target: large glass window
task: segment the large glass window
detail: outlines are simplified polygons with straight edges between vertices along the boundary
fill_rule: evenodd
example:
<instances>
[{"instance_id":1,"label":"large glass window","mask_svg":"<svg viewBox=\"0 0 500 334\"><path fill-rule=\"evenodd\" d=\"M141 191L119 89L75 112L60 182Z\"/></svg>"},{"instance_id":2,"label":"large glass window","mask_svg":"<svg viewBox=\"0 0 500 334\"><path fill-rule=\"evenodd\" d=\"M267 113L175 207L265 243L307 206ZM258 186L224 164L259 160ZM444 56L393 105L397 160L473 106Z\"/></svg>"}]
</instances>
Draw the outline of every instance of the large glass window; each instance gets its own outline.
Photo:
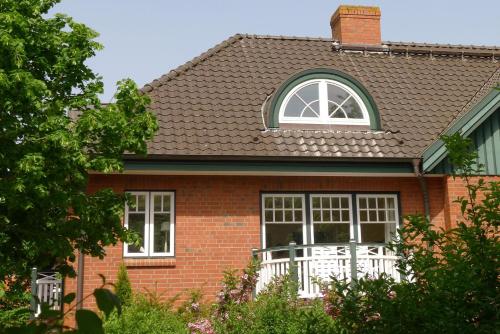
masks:
<instances>
[{"instance_id":1,"label":"large glass window","mask_svg":"<svg viewBox=\"0 0 500 334\"><path fill-rule=\"evenodd\" d=\"M324 195L311 195L311 201L313 238L312 239L313 243L317 244L322 243L344 243L349 241L351 232L351 200L350 195L333 195L328 194Z\"/></svg>"},{"instance_id":2,"label":"large glass window","mask_svg":"<svg viewBox=\"0 0 500 334\"><path fill-rule=\"evenodd\" d=\"M138 256L173 256L175 239L174 234L174 196L173 192L130 192L131 204L126 206L125 221L125 227L138 233L140 240L139 245L124 243L124 255L133 257Z\"/></svg>"},{"instance_id":3,"label":"large glass window","mask_svg":"<svg viewBox=\"0 0 500 334\"><path fill-rule=\"evenodd\" d=\"M351 88L344 84L333 80L321 79L316 79L307 81L299 85L288 93L285 97L280 110L279 119L280 123L320 124L370 125L367 109L362 100Z\"/></svg>"},{"instance_id":4,"label":"large glass window","mask_svg":"<svg viewBox=\"0 0 500 334\"><path fill-rule=\"evenodd\" d=\"M304 227L305 219L305 210L304 195L286 194L267 194L263 196L263 228L265 248L281 246L287 246L292 240L299 244L303 244L305 239L305 231Z\"/></svg>"},{"instance_id":5,"label":"large glass window","mask_svg":"<svg viewBox=\"0 0 500 334\"><path fill-rule=\"evenodd\" d=\"M386 243L390 241L396 233L397 223L397 199L395 195L358 195L358 207L359 225L360 241L368 243Z\"/></svg>"}]
</instances>

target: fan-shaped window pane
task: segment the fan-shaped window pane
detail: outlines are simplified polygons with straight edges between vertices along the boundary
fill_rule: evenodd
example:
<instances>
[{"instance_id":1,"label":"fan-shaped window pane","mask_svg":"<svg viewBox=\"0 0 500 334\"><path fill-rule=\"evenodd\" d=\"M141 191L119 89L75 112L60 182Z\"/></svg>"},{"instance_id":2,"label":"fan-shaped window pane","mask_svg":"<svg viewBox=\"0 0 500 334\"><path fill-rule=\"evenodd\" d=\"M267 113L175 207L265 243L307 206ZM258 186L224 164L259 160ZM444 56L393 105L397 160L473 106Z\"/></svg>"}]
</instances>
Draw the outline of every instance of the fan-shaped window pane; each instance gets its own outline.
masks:
<instances>
[{"instance_id":1,"label":"fan-shaped window pane","mask_svg":"<svg viewBox=\"0 0 500 334\"><path fill-rule=\"evenodd\" d=\"M359 105L354 99L352 96L342 105L342 107L346 114L348 118L355 119L362 119L363 115L361 109Z\"/></svg>"},{"instance_id":2,"label":"fan-shaped window pane","mask_svg":"<svg viewBox=\"0 0 500 334\"><path fill-rule=\"evenodd\" d=\"M338 105L342 104L344 101L350 97L350 95L347 91L343 89L338 86L332 84L328 84L328 100L337 104Z\"/></svg>"},{"instance_id":3,"label":"fan-shaped window pane","mask_svg":"<svg viewBox=\"0 0 500 334\"><path fill-rule=\"evenodd\" d=\"M319 87L318 83L314 83L305 86L298 90L290 99L287 105L284 113L285 117L319 117L320 113L319 108Z\"/></svg>"}]
</instances>

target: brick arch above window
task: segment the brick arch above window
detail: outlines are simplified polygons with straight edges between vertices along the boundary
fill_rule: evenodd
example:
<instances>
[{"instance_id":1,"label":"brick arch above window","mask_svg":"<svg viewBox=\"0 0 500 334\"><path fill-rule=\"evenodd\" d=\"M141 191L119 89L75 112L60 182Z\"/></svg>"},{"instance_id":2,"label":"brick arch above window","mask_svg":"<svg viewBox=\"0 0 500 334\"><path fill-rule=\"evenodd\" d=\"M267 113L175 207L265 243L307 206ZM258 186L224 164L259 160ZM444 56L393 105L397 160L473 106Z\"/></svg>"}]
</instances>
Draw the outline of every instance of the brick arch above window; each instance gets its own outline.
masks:
<instances>
[{"instance_id":1,"label":"brick arch above window","mask_svg":"<svg viewBox=\"0 0 500 334\"><path fill-rule=\"evenodd\" d=\"M304 71L292 76L283 83L280 86L272 96L268 112L269 117L268 122L270 128L278 128L286 124L295 124L334 125L358 125L365 126L372 130L381 130L379 111L373 99L365 88L355 79L346 73L331 69L313 69ZM347 95L343 101L347 101L351 103L353 108L358 109L361 115L356 118L343 117L345 119L330 117L337 113L347 114L339 105L343 102L341 100L337 105L327 97L329 88L337 89ZM302 121L300 117L295 118L285 116L285 110L294 102L293 98L298 101L296 93L305 88L310 90L311 97L306 102L302 101L304 111L301 115L310 116ZM330 104L337 109L330 113ZM315 90L318 96L314 99Z\"/></svg>"}]
</instances>

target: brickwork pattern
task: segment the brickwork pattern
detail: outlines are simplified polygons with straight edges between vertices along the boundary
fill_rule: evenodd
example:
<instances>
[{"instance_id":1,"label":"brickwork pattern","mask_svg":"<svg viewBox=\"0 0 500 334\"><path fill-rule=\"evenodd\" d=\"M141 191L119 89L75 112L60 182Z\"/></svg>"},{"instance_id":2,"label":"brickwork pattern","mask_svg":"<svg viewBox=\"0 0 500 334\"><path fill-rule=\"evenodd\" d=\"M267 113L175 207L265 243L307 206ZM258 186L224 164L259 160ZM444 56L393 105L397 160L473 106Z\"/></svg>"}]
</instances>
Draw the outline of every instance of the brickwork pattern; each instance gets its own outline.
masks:
<instances>
[{"instance_id":1,"label":"brickwork pattern","mask_svg":"<svg viewBox=\"0 0 500 334\"><path fill-rule=\"evenodd\" d=\"M89 191L111 186L117 192L128 190L176 190L176 213L175 258L147 259L123 259L123 248L121 244L107 249L107 255L103 260L85 257L84 295L88 294L102 282L98 274L103 274L110 282L115 280L120 262L124 261L128 268L129 276L135 291L155 290L165 298L169 298L180 292L201 287L208 299L213 299L220 286L220 282L224 270L230 268L243 268L250 258L251 248L260 248L260 191L357 191L400 192L401 210L403 215L423 212L422 195L416 178L320 177L265 177L243 176L129 176L119 175L109 176L95 175L91 177ZM444 195L441 178L432 178L428 180L432 195L431 213L434 222L439 226L444 226L445 222L443 204ZM85 301L85 307L93 307L93 300Z\"/></svg>"}]
</instances>

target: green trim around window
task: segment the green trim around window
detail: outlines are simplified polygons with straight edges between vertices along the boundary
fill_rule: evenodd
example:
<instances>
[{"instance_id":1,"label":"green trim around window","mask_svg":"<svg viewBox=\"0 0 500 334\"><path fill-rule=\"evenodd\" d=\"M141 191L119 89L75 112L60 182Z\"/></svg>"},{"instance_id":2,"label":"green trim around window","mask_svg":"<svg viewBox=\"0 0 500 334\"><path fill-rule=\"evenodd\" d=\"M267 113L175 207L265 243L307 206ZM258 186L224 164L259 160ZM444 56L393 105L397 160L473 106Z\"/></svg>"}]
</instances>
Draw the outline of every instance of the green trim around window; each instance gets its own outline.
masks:
<instances>
[{"instance_id":1,"label":"green trim around window","mask_svg":"<svg viewBox=\"0 0 500 334\"><path fill-rule=\"evenodd\" d=\"M463 136L467 137L473 133L476 129L496 111L500 108L500 89L493 89L468 112L460 118L454 121L448 129L444 133L444 135L451 135L458 132ZM437 166L447 157L448 153L442 140L438 139L423 152L423 168L424 172L430 172Z\"/></svg>"},{"instance_id":2,"label":"green trim around window","mask_svg":"<svg viewBox=\"0 0 500 334\"><path fill-rule=\"evenodd\" d=\"M362 100L365 105L369 115L370 123L370 128L373 130L381 130L381 125L379 112L374 100L361 83L349 75L345 73L336 70L323 68L318 68L304 71L297 74L285 81L275 93L270 104L269 128L279 128L279 110L282 103L287 94L298 85L306 81L316 79L327 79L340 82L348 86L356 92Z\"/></svg>"}]
</instances>

